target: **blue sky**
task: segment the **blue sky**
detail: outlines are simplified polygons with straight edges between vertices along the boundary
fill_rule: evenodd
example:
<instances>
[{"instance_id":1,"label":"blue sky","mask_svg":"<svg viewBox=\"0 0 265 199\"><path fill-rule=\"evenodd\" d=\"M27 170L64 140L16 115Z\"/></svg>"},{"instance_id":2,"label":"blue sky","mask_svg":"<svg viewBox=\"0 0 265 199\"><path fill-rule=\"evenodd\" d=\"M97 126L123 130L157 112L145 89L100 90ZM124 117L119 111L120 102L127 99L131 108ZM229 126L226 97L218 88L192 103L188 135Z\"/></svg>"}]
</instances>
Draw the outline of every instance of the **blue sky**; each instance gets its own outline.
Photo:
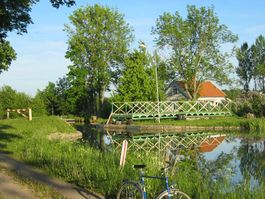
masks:
<instances>
[{"instance_id":1,"label":"blue sky","mask_svg":"<svg viewBox=\"0 0 265 199\"><path fill-rule=\"evenodd\" d=\"M255 41L256 37L261 34L265 35L265 1L259 0L217 0L213 1L207 0L139 0L107 0L101 1L81 0L77 0L76 5L70 8L64 7L57 10L51 6L48 0L42 0L33 7L31 14L34 24L28 26L28 33L21 36L14 33L9 34L9 40L17 53L17 60L13 62L8 71L0 74L0 88L4 85L9 85L18 91L26 92L27 94L34 95L38 89L42 90L47 86L48 82L55 82L61 77L67 73L70 62L64 58L67 47L67 35L63 30L64 24L69 23L68 17L73 11L81 6L91 5L96 3L118 9L119 12L125 14L125 19L134 29L135 40L131 48L136 47L141 39L147 44L149 51L153 51L154 47L154 36L150 35L151 29L159 15L166 11L173 13L177 10L184 18L186 15L186 5L207 6L214 6L221 23L227 25L229 29L239 35L239 40L236 45L239 46L246 41L251 44ZM238 64L234 60L233 64Z\"/></svg>"}]
</instances>

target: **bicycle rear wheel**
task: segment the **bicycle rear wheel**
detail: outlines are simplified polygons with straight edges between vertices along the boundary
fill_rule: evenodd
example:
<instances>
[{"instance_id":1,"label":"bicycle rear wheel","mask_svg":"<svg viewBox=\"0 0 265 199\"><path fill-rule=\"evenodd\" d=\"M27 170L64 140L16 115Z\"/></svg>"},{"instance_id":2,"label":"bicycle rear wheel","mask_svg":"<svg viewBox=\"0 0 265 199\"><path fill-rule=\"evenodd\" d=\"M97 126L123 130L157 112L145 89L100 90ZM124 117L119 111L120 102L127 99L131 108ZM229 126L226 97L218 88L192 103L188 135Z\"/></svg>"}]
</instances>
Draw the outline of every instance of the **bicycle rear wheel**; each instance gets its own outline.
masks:
<instances>
[{"instance_id":1,"label":"bicycle rear wheel","mask_svg":"<svg viewBox=\"0 0 265 199\"><path fill-rule=\"evenodd\" d=\"M117 199L143 199L143 193L139 184L138 183L127 181L129 182L124 182L120 188L117 194Z\"/></svg>"},{"instance_id":2,"label":"bicycle rear wheel","mask_svg":"<svg viewBox=\"0 0 265 199\"><path fill-rule=\"evenodd\" d=\"M191 199L188 195L183 192L178 190L174 188L169 191L171 191L170 195L170 199ZM159 199L166 199L168 198L168 194L167 190L163 192L156 198Z\"/></svg>"}]
</instances>

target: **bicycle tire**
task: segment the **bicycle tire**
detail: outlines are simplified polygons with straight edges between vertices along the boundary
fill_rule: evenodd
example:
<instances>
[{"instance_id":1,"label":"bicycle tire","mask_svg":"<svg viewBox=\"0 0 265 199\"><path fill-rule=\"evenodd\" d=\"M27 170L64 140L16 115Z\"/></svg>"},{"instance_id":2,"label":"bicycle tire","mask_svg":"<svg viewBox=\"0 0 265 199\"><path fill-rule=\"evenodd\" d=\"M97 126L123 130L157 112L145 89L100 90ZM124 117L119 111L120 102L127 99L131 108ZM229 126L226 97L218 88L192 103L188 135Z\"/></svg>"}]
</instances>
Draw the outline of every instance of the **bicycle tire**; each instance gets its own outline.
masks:
<instances>
[{"instance_id":1,"label":"bicycle tire","mask_svg":"<svg viewBox=\"0 0 265 199\"><path fill-rule=\"evenodd\" d=\"M125 181L121 186L117 194L117 199L143 199L143 192L139 184L134 182L129 181Z\"/></svg>"},{"instance_id":2,"label":"bicycle tire","mask_svg":"<svg viewBox=\"0 0 265 199\"><path fill-rule=\"evenodd\" d=\"M173 199L191 199L187 194L174 188L171 189L171 194L170 198ZM157 198L158 199L167 199L168 194L167 190L163 191Z\"/></svg>"}]
</instances>

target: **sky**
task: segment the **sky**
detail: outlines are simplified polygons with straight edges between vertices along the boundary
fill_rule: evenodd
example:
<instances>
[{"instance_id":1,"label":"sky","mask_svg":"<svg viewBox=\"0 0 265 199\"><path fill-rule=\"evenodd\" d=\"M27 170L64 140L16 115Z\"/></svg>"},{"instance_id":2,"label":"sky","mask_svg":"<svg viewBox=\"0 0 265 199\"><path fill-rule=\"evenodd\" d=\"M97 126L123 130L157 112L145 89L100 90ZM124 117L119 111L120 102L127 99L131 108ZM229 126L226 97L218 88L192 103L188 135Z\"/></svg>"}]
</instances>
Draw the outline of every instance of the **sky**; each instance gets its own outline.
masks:
<instances>
[{"instance_id":1,"label":"sky","mask_svg":"<svg viewBox=\"0 0 265 199\"><path fill-rule=\"evenodd\" d=\"M65 24L69 24L69 16L77 9L82 6L92 5L96 3L102 5L117 9L121 13L123 14L126 21L134 30L135 39L131 48L137 47L139 41L144 41L150 53L155 50L154 35L151 35L151 30L155 23L157 18L165 12L175 13L177 10L184 19L186 16L186 5L196 5L197 7L206 6L206 7L213 6L221 24L225 24L234 33L238 35L239 39L235 46L239 47L244 42L253 43L257 37L261 34L265 35L265 1L261 0L192 0L100 0L76 0L76 5L70 8L66 7L62 7L58 9L53 8L48 0L41 0L32 8L31 15L34 24L28 25L28 33L23 35L18 35L14 32L9 34L8 39L17 53L17 59L11 65L8 71L3 72L0 76L0 87L7 85L20 92L24 92L32 96L36 94L37 90L43 90L48 84L48 82L55 82L62 77L68 72L67 66L71 64L65 57L65 53L67 49L67 34L63 30ZM232 64L237 65L236 60Z\"/></svg>"}]
</instances>

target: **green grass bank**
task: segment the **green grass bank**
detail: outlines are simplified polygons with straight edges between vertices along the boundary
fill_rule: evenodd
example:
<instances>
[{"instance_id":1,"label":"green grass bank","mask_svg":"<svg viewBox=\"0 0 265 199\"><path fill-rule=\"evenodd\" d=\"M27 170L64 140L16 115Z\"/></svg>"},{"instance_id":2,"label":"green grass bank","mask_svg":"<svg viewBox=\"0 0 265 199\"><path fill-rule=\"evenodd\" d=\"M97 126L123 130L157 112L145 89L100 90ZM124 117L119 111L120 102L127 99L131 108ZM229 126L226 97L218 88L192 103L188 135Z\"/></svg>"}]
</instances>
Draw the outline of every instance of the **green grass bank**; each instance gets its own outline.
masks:
<instances>
[{"instance_id":1,"label":"green grass bank","mask_svg":"<svg viewBox=\"0 0 265 199\"><path fill-rule=\"evenodd\" d=\"M157 153L151 154L147 154L127 155L126 166L122 169L119 168L119 164L120 152L108 151L110 152L101 152L100 150L90 147L88 143L82 141L52 140L48 139L48 135L59 132L67 134L75 132L75 129L61 120L55 117L45 117L41 118L33 118L33 121L28 121L24 119L8 120L0 120L0 141L1 151L7 152L27 163L43 169L50 174L61 178L67 181L103 194L108 198L114 198L120 184L124 178L136 178L137 174L130 165L144 163L148 165L153 165L147 167L147 173L151 175L159 174L161 166L157 158ZM227 182L213 182L211 178L206 177L197 169L195 161L189 159L178 165L176 174L169 176L171 180L177 183L179 188L194 198L242 198L263 198L263 190L265 190L263 183L259 188L252 190L248 182L237 186L232 192L224 192L223 188ZM156 181L147 181L147 189L152 190L151 197L161 188L161 183ZM265 125L263 119L255 121L253 120L247 125L253 128L257 128L257 125ZM265 126L259 126L262 130ZM199 122L197 120L191 122Z\"/></svg>"},{"instance_id":2,"label":"green grass bank","mask_svg":"<svg viewBox=\"0 0 265 199\"><path fill-rule=\"evenodd\" d=\"M213 117L206 119L183 120L162 119L160 123L156 122L158 121L150 120L134 121L133 124L138 125L164 125L185 126L200 126L204 127L219 126L230 127L228 126L241 127L246 131L248 132L253 131L255 132L260 131L261 133L265 132L265 118L246 118L234 116L231 116L227 117Z\"/></svg>"}]
</instances>

